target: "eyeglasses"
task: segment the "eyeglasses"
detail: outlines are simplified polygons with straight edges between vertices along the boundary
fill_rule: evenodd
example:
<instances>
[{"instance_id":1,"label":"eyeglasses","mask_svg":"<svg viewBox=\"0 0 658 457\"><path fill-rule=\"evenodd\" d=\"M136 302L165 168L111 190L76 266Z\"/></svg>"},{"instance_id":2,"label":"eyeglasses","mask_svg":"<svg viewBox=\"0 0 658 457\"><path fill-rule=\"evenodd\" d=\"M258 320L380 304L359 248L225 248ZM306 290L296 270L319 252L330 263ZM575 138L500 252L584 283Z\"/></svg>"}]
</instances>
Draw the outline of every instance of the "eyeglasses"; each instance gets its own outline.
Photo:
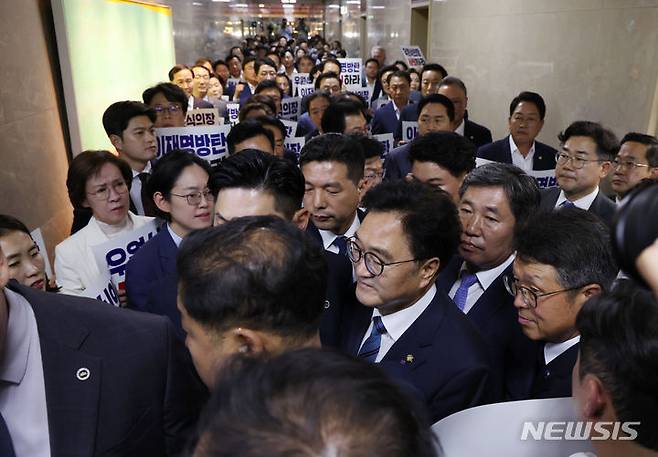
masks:
<instances>
[{"instance_id":1,"label":"eyeglasses","mask_svg":"<svg viewBox=\"0 0 658 457\"><path fill-rule=\"evenodd\" d=\"M520 292L524 304L532 308L536 308L537 304L538 298L553 295L560 293L579 289L583 287L583 286L574 287L545 293L537 293L526 286L520 285L518 279L512 276L504 276L504 284L508 293L514 297Z\"/></svg>"},{"instance_id":2,"label":"eyeglasses","mask_svg":"<svg viewBox=\"0 0 658 457\"><path fill-rule=\"evenodd\" d=\"M615 158L612 162L615 169L619 167L623 170L629 170L633 168L637 168L642 167L651 168L650 165L646 164L642 164L634 162L631 160L620 160L619 158Z\"/></svg>"},{"instance_id":3,"label":"eyeglasses","mask_svg":"<svg viewBox=\"0 0 658 457\"><path fill-rule=\"evenodd\" d=\"M201 202L203 197L206 201L206 202L213 201L214 197L209 189L204 189L203 191L190 193L185 195L182 195L171 193L171 195L183 198L187 200L188 205L193 206L198 206Z\"/></svg>"},{"instance_id":4,"label":"eyeglasses","mask_svg":"<svg viewBox=\"0 0 658 457\"><path fill-rule=\"evenodd\" d=\"M355 265L363 259L365 264L366 269L372 276L378 276L382 274L385 267L405 263L417 261L423 259L412 259L387 263L380 259L375 253L369 252L365 252L359 247L354 238L349 238L347 245L347 253L350 260Z\"/></svg>"},{"instance_id":5,"label":"eyeglasses","mask_svg":"<svg viewBox=\"0 0 658 457\"><path fill-rule=\"evenodd\" d=\"M182 110L181 106L177 104L172 104L167 106L157 105L153 107L153 108L157 115L161 115L165 112L169 112L169 114L174 114Z\"/></svg>"},{"instance_id":6,"label":"eyeglasses","mask_svg":"<svg viewBox=\"0 0 658 457\"><path fill-rule=\"evenodd\" d=\"M89 192L86 194L99 201L105 201L109 200L110 194L110 189L114 190L118 194L126 194L129 190L126 182L122 180L120 181L116 181L112 183L108 186L106 185L100 188L94 192Z\"/></svg>"},{"instance_id":7,"label":"eyeglasses","mask_svg":"<svg viewBox=\"0 0 658 457\"><path fill-rule=\"evenodd\" d=\"M563 152L558 152L555 157L556 157L556 162L561 165L565 165L567 162L571 161L573 168L577 169L581 169L587 164L591 162L606 162L609 160L599 160L601 159L594 160L586 159L578 157L572 156Z\"/></svg>"}]
</instances>

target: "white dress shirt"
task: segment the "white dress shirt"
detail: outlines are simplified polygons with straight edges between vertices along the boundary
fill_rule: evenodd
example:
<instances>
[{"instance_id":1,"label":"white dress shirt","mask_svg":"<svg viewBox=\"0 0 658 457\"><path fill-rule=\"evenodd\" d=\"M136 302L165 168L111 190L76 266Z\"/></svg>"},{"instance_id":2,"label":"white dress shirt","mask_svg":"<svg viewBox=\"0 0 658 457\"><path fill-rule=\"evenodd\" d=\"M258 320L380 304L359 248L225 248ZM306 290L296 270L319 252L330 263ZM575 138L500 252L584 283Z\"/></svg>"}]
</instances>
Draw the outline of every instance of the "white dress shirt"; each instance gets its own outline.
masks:
<instances>
[{"instance_id":1,"label":"white dress shirt","mask_svg":"<svg viewBox=\"0 0 658 457\"><path fill-rule=\"evenodd\" d=\"M469 312L478 300L491 285L513 261L516 254L512 254L502 263L496 267L488 270L484 270L476 272L477 281L469 288L465 306L464 305L463 311L465 314ZM461 267L459 276L450 290L449 295L453 301L457 291L461 283L462 272L466 270L466 263L464 262Z\"/></svg>"},{"instance_id":2,"label":"white dress shirt","mask_svg":"<svg viewBox=\"0 0 658 457\"><path fill-rule=\"evenodd\" d=\"M580 335L578 335L564 342L560 343L553 343L547 342L544 346L544 358L547 365L580 341Z\"/></svg>"},{"instance_id":3,"label":"white dress shirt","mask_svg":"<svg viewBox=\"0 0 658 457\"><path fill-rule=\"evenodd\" d=\"M177 247L180 247L180 243L182 242L182 237L181 237L177 234L175 232L171 227L171 226L168 222L167 227L167 229L172 239Z\"/></svg>"},{"instance_id":4,"label":"white dress shirt","mask_svg":"<svg viewBox=\"0 0 658 457\"><path fill-rule=\"evenodd\" d=\"M409 328L419 317L429 305L433 299L436 293L436 286L433 284L424 295L413 304L406 308L387 315L382 315L377 308L374 309L372 317L380 316L383 324L387 332L381 335L380 349L374 363L379 363L395 343ZM360 348L372 332L373 322L371 317L371 322L362 341Z\"/></svg>"},{"instance_id":5,"label":"white dress shirt","mask_svg":"<svg viewBox=\"0 0 658 457\"><path fill-rule=\"evenodd\" d=\"M339 253L338 247L333 244L334 240L341 235L338 235L328 230L322 230L318 229L323 243L324 249L330 252L337 254ZM351 225L343 235L348 238L353 237L360 226L360 221L357 214L355 213L354 219Z\"/></svg>"},{"instance_id":6,"label":"white dress shirt","mask_svg":"<svg viewBox=\"0 0 658 457\"><path fill-rule=\"evenodd\" d=\"M513 140L512 135L509 135L509 142L512 160L513 165L518 167L527 172L533 170L533 161L535 150L535 143L534 141L526 157L524 157Z\"/></svg>"},{"instance_id":7,"label":"white dress shirt","mask_svg":"<svg viewBox=\"0 0 658 457\"><path fill-rule=\"evenodd\" d=\"M597 196L599 191L599 187L597 186L594 191L579 199L571 202L578 208L585 210L588 210ZM558 198L556 202L555 208L559 208L563 202L567 201L567 197L562 189Z\"/></svg>"},{"instance_id":8,"label":"white dress shirt","mask_svg":"<svg viewBox=\"0 0 658 457\"><path fill-rule=\"evenodd\" d=\"M8 324L5 345L5 357L0 364L0 411L6 422L16 456L51 457L43 366L37 323L31 306L23 296L6 288L0 290L0 295L4 292L9 310Z\"/></svg>"},{"instance_id":9,"label":"white dress shirt","mask_svg":"<svg viewBox=\"0 0 658 457\"><path fill-rule=\"evenodd\" d=\"M142 192L142 183L139 177L140 173L151 173L151 163L147 162L146 166L142 172L138 172L132 169L132 182L130 192L130 197L135 206L138 215L145 215L141 192Z\"/></svg>"},{"instance_id":10,"label":"white dress shirt","mask_svg":"<svg viewBox=\"0 0 658 457\"><path fill-rule=\"evenodd\" d=\"M460 124L454 131L456 133L460 135L460 136L464 136L465 126L465 119L462 119L461 123Z\"/></svg>"}]
</instances>

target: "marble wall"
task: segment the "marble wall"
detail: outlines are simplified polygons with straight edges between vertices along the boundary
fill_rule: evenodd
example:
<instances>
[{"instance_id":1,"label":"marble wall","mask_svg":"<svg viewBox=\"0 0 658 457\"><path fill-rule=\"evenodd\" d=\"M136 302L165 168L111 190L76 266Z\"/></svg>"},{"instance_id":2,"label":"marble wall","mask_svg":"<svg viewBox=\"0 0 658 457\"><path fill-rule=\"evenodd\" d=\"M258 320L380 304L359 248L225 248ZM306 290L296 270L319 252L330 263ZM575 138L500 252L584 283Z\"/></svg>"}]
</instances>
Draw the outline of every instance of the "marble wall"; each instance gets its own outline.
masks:
<instances>
[{"instance_id":1,"label":"marble wall","mask_svg":"<svg viewBox=\"0 0 658 457\"><path fill-rule=\"evenodd\" d=\"M49 0L2 0L0 4L0 54L3 58L0 74L0 137L0 213L12 215L21 219L31 230L40 226L51 255L53 246L68 235L72 218L72 209L69 203L65 183L68 161L57 97L57 60Z\"/></svg>"},{"instance_id":2,"label":"marble wall","mask_svg":"<svg viewBox=\"0 0 658 457\"><path fill-rule=\"evenodd\" d=\"M547 102L547 119L539 139L554 146L558 143L556 135L572 121L580 119L599 121L613 129L620 136L629 130L651 131L650 117L655 125L656 96L658 69L658 1L653 0L471 0L444 0L433 3L430 21L431 33L430 59L443 64L450 73L463 79L469 90L469 112L472 119L491 127L495 139L506 135L509 102L521 90L532 90L541 93Z\"/></svg>"}]
</instances>

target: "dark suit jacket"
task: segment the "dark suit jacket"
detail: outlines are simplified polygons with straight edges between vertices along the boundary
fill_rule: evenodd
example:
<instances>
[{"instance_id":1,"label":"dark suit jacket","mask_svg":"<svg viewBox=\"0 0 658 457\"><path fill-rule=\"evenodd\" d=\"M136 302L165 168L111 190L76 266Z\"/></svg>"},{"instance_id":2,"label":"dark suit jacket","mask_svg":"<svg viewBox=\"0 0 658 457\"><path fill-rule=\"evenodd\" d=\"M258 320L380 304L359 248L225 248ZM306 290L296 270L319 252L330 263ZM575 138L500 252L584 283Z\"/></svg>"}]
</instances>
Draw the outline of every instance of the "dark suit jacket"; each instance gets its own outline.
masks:
<instances>
[{"instance_id":1,"label":"dark suit jacket","mask_svg":"<svg viewBox=\"0 0 658 457\"><path fill-rule=\"evenodd\" d=\"M572 395L572 371L577 359L580 344L576 344L570 348L548 364L544 364L543 348L544 344L539 346L539 353L540 361L532 385L532 389L529 398L534 399L550 398L569 397Z\"/></svg>"},{"instance_id":2,"label":"dark suit jacket","mask_svg":"<svg viewBox=\"0 0 658 457\"><path fill-rule=\"evenodd\" d=\"M214 108L213 104L200 98L198 98L194 97L194 102L193 109L195 109Z\"/></svg>"},{"instance_id":3,"label":"dark suit jacket","mask_svg":"<svg viewBox=\"0 0 658 457\"><path fill-rule=\"evenodd\" d=\"M207 393L195 376L187 351L174 334L172 326L165 318L118 308L90 299L37 291L10 281L9 288L26 298L32 307L38 327L42 359L52 457L85 456L169 456L182 454L188 436L194 427ZM89 369L90 375L86 381L76 380L76 372L83 367Z\"/></svg>"},{"instance_id":4,"label":"dark suit jacket","mask_svg":"<svg viewBox=\"0 0 658 457\"><path fill-rule=\"evenodd\" d=\"M485 291L466 315L471 322L475 325L486 342L491 356L495 384L500 398L515 400L524 399L526 387L519 387L517 379L525 377L518 371L523 369L528 358L533 359L537 349L537 344L524 335L517 321L518 315L517 311L513 304L513 297L506 291L503 281L504 276L513 273L511 264ZM441 272L436 283L438 288L448 294L458 277L463 261L461 257L455 256Z\"/></svg>"},{"instance_id":5,"label":"dark suit jacket","mask_svg":"<svg viewBox=\"0 0 658 457\"><path fill-rule=\"evenodd\" d=\"M252 94L252 92L249 84L245 81L240 82L245 86L243 90L241 91L239 99L239 104L242 106Z\"/></svg>"},{"instance_id":6,"label":"dark suit jacket","mask_svg":"<svg viewBox=\"0 0 658 457\"><path fill-rule=\"evenodd\" d=\"M617 208L613 201L606 196L600 189L599 192L588 210L596 215L605 223L610 227L612 227L615 214ZM550 211L554 210L556 204L560 194L560 188L550 188L542 190L541 197L540 208L541 210Z\"/></svg>"},{"instance_id":7,"label":"dark suit jacket","mask_svg":"<svg viewBox=\"0 0 658 457\"><path fill-rule=\"evenodd\" d=\"M375 111L371 127L372 134L396 133L398 121L394 108L393 102L392 101Z\"/></svg>"},{"instance_id":8,"label":"dark suit jacket","mask_svg":"<svg viewBox=\"0 0 658 457\"><path fill-rule=\"evenodd\" d=\"M411 164L409 160L409 155L410 143L407 143L392 150L388 153L385 159L385 172L384 179L387 180L403 179L411 170Z\"/></svg>"},{"instance_id":9,"label":"dark suit jacket","mask_svg":"<svg viewBox=\"0 0 658 457\"><path fill-rule=\"evenodd\" d=\"M296 137L305 136L309 133L317 129L310 117L307 111L300 116L299 117L297 127L295 134Z\"/></svg>"},{"instance_id":10,"label":"dark suit jacket","mask_svg":"<svg viewBox=\"0 0 658 457\"><path fill-rule=\"evenodd\" d=\"M378 365L383 370L393 379L404 385L411 385L422 395L432 421L435 422L456 412L492 401L491 368L484 341L475 328L457 308L443 291L437 290L435 297L426 309L389 350ZM344 322L347 338L341 342L341 350L351 355L356 355L370 323L373 309L360 305L347 312Z\"/></svg>"},{"instance_id":11,"label":"dark suit jacket","mask_svg":"<svg viewBox=\"0 0 658 457\"><path fill-rule=\"evenodd\" d=\"M502 139L486 145L479 148L477 152L477 157L498 162L511 164L512 160L511 151L509 143L509 135ZM555 157L557 150L541 142L535 141L535 153L533 159L533 170L548 170L555 169L556 165Z\"/></svg>"},{"instance_id":12,"label":"dark suit jacket","mask_svg":"<svg viewBox=\"0 0 658 457\"><path fill-rule=\"evenodd\" d=\"M492 142L492 136L489 129L468 119L468 113L465 114L464 137L468 139L477 147L479 147ZM414 122L418 122L418 116L417 105L406 105L401 112L400 119L394 136L396 140L402 139L402 121Z\"/></svg>"},{"instance_id":13,"label":"dark suit jacket","mask_svg":"<svg viewBox=\"0 0 658 457\"><path fill-rule=\"evenodd\" d=\"M128 262L126 272L126 289L129 308L139 311L152 313L168 317L174 325L177 334L184 342L185 334L182 328L181 317L176 305L177 289L176 259L177 247L165 225L152 239L146 242Z\"/></svg>"}]
</instances>

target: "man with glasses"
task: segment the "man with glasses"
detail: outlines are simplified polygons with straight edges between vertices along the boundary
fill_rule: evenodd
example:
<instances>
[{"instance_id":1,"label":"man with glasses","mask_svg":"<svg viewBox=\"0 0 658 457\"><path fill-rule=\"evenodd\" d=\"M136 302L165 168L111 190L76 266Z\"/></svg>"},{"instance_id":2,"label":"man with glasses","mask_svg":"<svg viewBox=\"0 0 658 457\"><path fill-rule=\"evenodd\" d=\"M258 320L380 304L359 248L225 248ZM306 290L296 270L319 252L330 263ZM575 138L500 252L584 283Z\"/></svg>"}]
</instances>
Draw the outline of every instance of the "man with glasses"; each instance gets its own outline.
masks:
<instances>
[{"instance_id":1,"label":"man with glasses","mask_svg":"<svg viewBox=\"0 0 658 457\"><path fill-rule=\"evenodd\" d=\"M453 301L454 308L461 311L477 328L486 341L493 363L496 388L499 396L518 401L524 394L516 384L516 372L523 361L535 353L535 345L522 334L518 326L516 312L503 284L503 277L511 273L514 256L514 235L538 209L540 197L538 187L533 179L511 164L492 163L476 168L467 175L459 191L460 198L458 210L462 230L458 253L446 266L438 278L437 287L448 294Z\"/></svg>"},{"instance_id":2,"label":"man with glasses","mask_svg":"<svg viewBox=\"0 0 658 457\"><path fill-rule=\"evenodd\" d=\"M510 135L502 139L480 147L477 153L478 157L492 161L513 164L525 171L538 170L551 170L555 168L555 155L557 151L553 148L536 140L543 126L546 112L546 106L542 97L537 93L524 91L514 98L510 105L508 122Z\"/></svg>"},{"instance_id":3,"label":"man with glasses","mask_svg":"<svg viewBox=\"0 0 658 457\"><path fill-rule=\"evenodd\" d=\"M614 203L599 190L599 183L611 171L611 161L619 149L619 143L613 132L594 122L584 121L576 121L558 136L561 143L561 150L556 156L556 175L558 187L546 190L542 194L541 209L549 211L555 209L574 206L594 213L610 226L616 209Z\"/></svg>"},{"instance_id":4,"label":"man with glasses","mask_svg":"<svg viewBox=\"0 0 658 457\"><path fill-rule=\"evenodd\" d=\"M514 298L514 305L518 311L518 321L524 334L541 345L535 358L528 358L519 373L518 386L523 388L527 399L563 397L571 396L571 374L578 355L579 332L576 326L576 316L587 300L610 288L618 272L611 250L608 228L592 213L576 208L566 208L554 213L541 212L531 219L516 239L517 252L513 267L513 274L506 278L507 289Z\"/></svg>"},{"instance_id":5,"label":"man with glasses","mask_svg":"<svg viewBox=\"0 0 658 457\"><path fill-rule=\"evenodd\" d=\"M347 310L343 323L346 332L341 343L342 350L367 362L375 363L393 378L403 384L411 385L427 407L432 423L455 412L493 400L491 389L491 368L484 341L467 319L434 284L438 274L456 250L459 237L459 224L453 203L447 195L419 182L395 181L382 183L367 194L364 203L369 211L348 246L348 254L355 268L356 282L356 297L361 304Z\"/></svg>"},{"instance_id":6,"label":"man with glasses","mask_svg":"<svg viewBox=\"0 0 658 457\"><path fill-rule=\"evenodd\" d=\"M154 124L154 128L185 127L188 102L187 97L184 91L179 87L171 83L161 83L145 90L142 95L143 102L154 110L157 116Z\"/></svg>"},{"instance_id":7,"label":"man with glasses","mask_svg":"<svg viewBox=\"0 0 658 457\"><path fill-rule=\"evenodd\" d=\"M637 184L644 179L658 179L658 140L656 137L639 133L632 132L625 135L621 141L621 146L619 152L613 162L613 177L611 181L612 188L616 192L617 196L616 200L618 205L622 203L624 198Z\"/></svg>"}]
</instances>

